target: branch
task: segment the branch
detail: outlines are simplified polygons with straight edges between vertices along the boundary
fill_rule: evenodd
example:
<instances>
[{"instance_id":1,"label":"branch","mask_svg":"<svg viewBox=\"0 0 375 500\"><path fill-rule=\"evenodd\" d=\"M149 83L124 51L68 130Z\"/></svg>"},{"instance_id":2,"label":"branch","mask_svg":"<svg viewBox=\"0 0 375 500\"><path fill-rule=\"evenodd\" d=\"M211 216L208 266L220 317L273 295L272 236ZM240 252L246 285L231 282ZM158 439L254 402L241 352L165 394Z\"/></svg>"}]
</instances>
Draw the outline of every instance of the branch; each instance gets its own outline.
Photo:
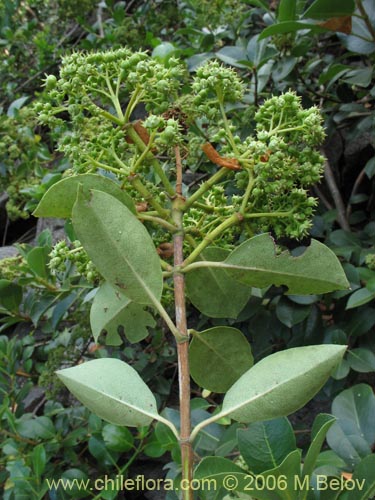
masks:
<instances>
[{"instance_id":1,"label":"branch","mask_svg":"<svg viewBox=\"0 0 375 500\"><path fill-rule=\"evenodd\" d=\"M335 206L337 210L337 221L342 229L350 232L350 226L346 217L346 213L345 206L336 182L333 172L329 163L326 158L325 161L324 176L331 194L334 201Z\"/></svg>"}]
</instances>

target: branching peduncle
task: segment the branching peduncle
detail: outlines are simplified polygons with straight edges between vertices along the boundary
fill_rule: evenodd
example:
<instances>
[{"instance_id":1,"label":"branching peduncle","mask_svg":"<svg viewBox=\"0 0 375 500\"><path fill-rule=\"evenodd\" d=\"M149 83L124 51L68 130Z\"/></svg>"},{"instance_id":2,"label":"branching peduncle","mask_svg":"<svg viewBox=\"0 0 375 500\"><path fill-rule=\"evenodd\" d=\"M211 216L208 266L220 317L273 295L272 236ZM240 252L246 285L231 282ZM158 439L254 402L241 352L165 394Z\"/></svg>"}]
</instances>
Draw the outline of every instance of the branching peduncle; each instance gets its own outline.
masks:
<instances>
[{"instance_id":1,"label":"branching peduncle","mask_svg":"<svg viewBox=\"0 0 375 500\"><path fill-rule=\"evenodd\" d=\"M155 172L159 177L166 191L170 196L174 196L175 192L173 187L170 182L162 168L159 162L154 156L149 149L143 158L144 159L150 159L153 168ZM137 147L142 154L147 148L149 146L145 144L132 125L129 125L126 130L129 137L134 143Z\"/></svg>"},{"instance_id":2,"label":"branching peduncle","mask_svg":"<svg viewBox=\"0 0 375 500\"><path fill-rule=\"evenodd\" d=\"M208 180L201 184L197 191L194 192L185 202L183 206L183 210L185 211L193 205L197 201L213 186L221 181L230 172L227 168L223 167L211 176Z\"/></svg>"},{"instance_id":3,"label":"branching peduncle","mask_svg":"<svg viewBox=\"0 0 375 500\"><path fill-rule=\"evenodd\" d=\"M131 175L128 179L132 185L141 195L147 203L148 203L155 209L162 219L169 219L169 210L163 208L161 204L157 201L153 195L142 182L138 175Z\"/></svg>"},{"instance_id":4,"label":"branching peduncle","mask_svg":"<svg viewBox=\"0 0 375 500\"><path fill-rule=\"evenodd\" d=\"M182 269L196 260L202 252L206 247L213 243L214 240L229 228L239 223L243 220L243 216L239 213L235 213L225 220L218 226L204 237L202 241L198 245L191 253L183 262L181 267Z\"/></svg>"}]
</instances>

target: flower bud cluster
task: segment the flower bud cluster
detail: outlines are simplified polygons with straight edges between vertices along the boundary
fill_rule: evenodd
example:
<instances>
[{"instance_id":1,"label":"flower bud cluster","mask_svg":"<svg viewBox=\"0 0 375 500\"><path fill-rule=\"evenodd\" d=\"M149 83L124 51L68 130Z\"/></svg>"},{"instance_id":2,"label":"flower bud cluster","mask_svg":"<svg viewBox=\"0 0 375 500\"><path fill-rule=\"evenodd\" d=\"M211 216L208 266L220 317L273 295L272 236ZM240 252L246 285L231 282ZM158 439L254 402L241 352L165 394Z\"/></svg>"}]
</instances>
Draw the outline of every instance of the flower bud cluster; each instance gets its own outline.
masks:
<instances>
[{"instance_id":1,"label":"flower bud cluster","mask_svg":"<svg viewBox=\"0 0 375 500\"><path fill-rule=\"evenodd\" d=\"M78 240L77 240L72 243L72 248L70 248L65 240L62 240L55 245L49 255L50 256L49 267L52 274L63 273L67 272L69 263L75 266L79 274L83 276L90 283L97 283L101 278L97 270Z\"/></svg>"},{"instance_id":2,"label":"flower bud cluster","mask_svg":"<svg viewBox=\"0 0 375 500\"><path fill-rule=\"evenodd\" d=\"M213 121L219 114L218 104L230 103L242 100L245 89L245 87L235 70L226 67L214 60L206 63L198 68L192 86L192 90L195 97L193 102L196 107L198 112L205 115Z\"/></svg>"},{"instance_id":3,"label":"flower bud cluster","mask_svg":"<svg viewBox=\"0 0 375 500\"><path fill-rule=\"evenodd\" d=\"M156 115L150 114L143 123L143 126L147 129L150 134L154 132L155 136L154 143L157 148L161 150L183 143L183 136L181 132L182 128L178 120L171 118L166 119L160 115Z\"/></svg>"},{"instance_id":4,"label":"flower bud cluster","mask_svg":"<svg viewBox=\"0 0 375 500\"><path fill-rule=\"evenodd\" d=\"M265 102L259 109L255 116L257 124L257 140L250 140L247 145L251 153L249 158L254 158L254 165L253 170L256 177L251 199L252 210L256 212L288 212L289 216L274 218L262 219L262 230L273 229L277 236L287 236L297 239L304 237L308 232L311 225L310 221L317 201L308 194L308 188L320 179L323 170L324 160L323 156L316 150L316 146L321 143L324 137L324 130L321 124L322 120L318 109L314 107L304 110L301 105L300 98L293 92L288 92L278 97L273 97Z\"/></svg>"}]
</instances>

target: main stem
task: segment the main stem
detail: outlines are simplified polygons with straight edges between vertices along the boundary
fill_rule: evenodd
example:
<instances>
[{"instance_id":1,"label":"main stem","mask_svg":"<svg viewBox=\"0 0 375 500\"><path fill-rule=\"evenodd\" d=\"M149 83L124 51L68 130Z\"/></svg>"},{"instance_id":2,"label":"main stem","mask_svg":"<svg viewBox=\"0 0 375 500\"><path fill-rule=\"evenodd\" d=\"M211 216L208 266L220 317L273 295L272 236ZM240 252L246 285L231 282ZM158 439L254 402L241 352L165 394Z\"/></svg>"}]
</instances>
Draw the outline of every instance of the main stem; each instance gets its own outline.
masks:
<instances>
[{"instance_id":1,"label":"main stem","mask_svg":"<svg viewBox=\"0 0 375 500\"><path fill-rule=\"evenodd\" d=\"M182 478L184 481L184 487L191 484L193 473L193 453L190 440L191 430L190 403L190 385L189 352L189 339L187 329L185 294L185 279L183 274L179 272L174 272L174 289L176 324L177 328L181 336L185 337L185 340L178 342L177 347L178 361L179 383L180 415L180 440L182 467ZM184 238L183 227L183 215L182 208L184 201L182 195L182 167L179 148L175 147L177 176L176 185L176 196L173 202L172 215L175 224L178 228L173 237L174 257L174 264L177 269L184 262L183 250L183 242ZM190 487L183 493L184 500L193 500L193 493Z\"/></svg>"}]
</instances>

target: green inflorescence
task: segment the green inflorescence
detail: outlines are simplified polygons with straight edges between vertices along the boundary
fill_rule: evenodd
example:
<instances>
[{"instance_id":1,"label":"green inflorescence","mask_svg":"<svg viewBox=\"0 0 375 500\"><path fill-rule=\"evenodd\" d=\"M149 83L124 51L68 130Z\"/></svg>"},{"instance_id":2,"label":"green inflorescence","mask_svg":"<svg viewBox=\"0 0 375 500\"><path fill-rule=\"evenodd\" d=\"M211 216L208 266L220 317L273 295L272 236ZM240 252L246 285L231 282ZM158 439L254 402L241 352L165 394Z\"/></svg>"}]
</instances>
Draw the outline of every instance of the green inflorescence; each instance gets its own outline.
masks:
<instances>
[{"instance_id":1,"label":"green inflorescence","mask_svg":"<svg viewBox=\"0 0 375 500\"><path fill-rule=\"evenodd\" d=\"M50 260L48 264L52 274L63 273L67 271L69 265L75 265L79 274L85 277L88 282L94 284L100 281L101 277L90 259L78 240L74 241L72 244L72 248L70 248L65 240L61 240L55 245L49 255L50 256Z\"/></svg>"},{"instance_id":2,"label":"green inflorescence","mask_svg":"<svg viewBox=\"0 0 375 500\"><path fill-rule=\"evenodd\" d=\"M243 119L237 120L231 111L243 98L247 88L235 71L212 59L199 67L189 83L185 67L172 57L166 62L161 62L142 51L134 52L127 48L117 50L87 54L75 53L63 59L59 78L46 76L47 102L37 104L41 122L50 126L59 136L59 149L67 155L73 165L70 174L99 171L108 171L117 178L136 201L160 211L160 206L170 209L175 172L175 148L179 147L184 169L191 172L214 172L220 168L220 159L232 160L235 167L216 183L208 185L202 194L184 213L185 232L198 242L234 213L241 214L241 223L229 228L216 239L217 244L230 248L241 236L272 230L277 237L287 236L299 240L308 234L316 201L309 193L310 186L320 180L324 160L318 148L325 136L318 108L303 109L300 98L293 91L265 100L248 121L255 124L250 135L242 137ZM164 238L165 229L152 227L155 240ZM201 150L208 142L215 153L215 159ZM59 254L52 258L52 266L60 266L64 260ZM186 244L192 248L193 242L188 237ZM85 269L85 273L92 279L91 270ZM194 193L195 185L189 194Z\"/></svg>"}]
</instances>

